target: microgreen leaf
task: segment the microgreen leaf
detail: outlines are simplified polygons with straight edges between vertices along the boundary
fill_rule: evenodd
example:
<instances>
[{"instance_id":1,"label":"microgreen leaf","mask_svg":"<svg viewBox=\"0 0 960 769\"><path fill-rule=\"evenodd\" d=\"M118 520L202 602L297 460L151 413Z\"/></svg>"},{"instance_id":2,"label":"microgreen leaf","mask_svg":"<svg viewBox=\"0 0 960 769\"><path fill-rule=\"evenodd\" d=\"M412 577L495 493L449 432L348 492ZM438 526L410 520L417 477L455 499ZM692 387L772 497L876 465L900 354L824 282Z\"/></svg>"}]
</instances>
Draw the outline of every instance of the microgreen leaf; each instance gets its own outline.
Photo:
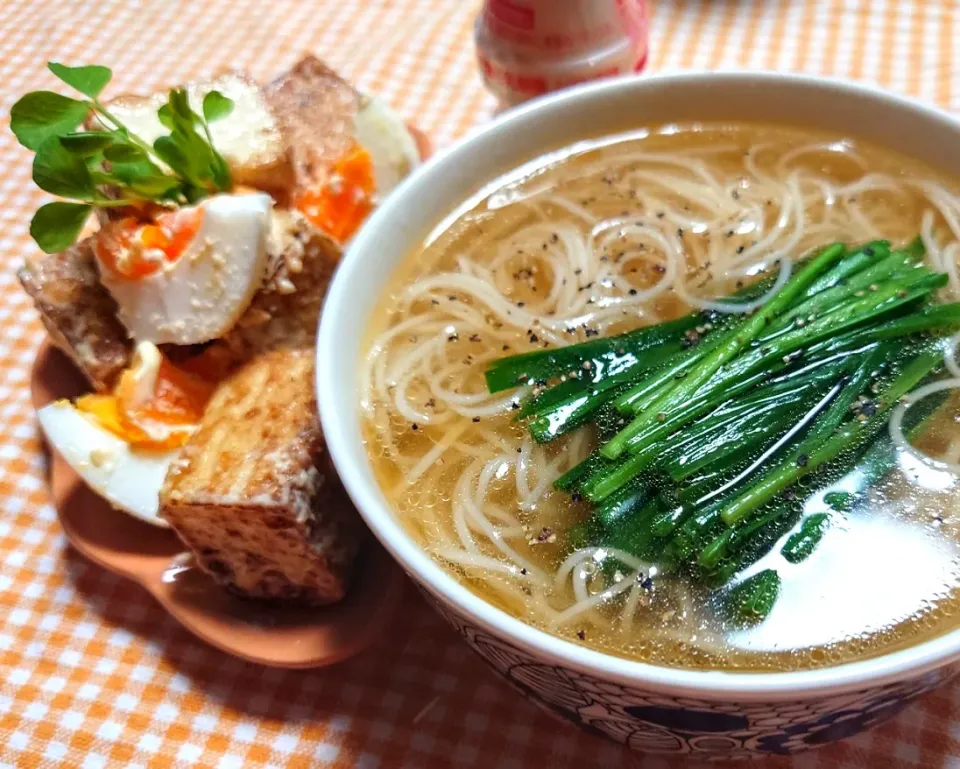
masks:
<instances>
[{"instance_id":1,"label":"microgreen leaf","mask_svg":"<svg viewBox=\"0 0 960 769\"><path fill-rule=\"evenodd\" d=\"M77 132L60 137L61 146L75 156L87 158L96 155L112 145L115 138L110 134L105 132Z\"/></svg>"},{"instance_id":2,"label":"microgreen leaf","mask_svg":"<svg viewBox=\"0 0 960 769\"><path fill-rule=\"evenodd\" d=\"M157 155L175 172L182 176L186 176L187 165L187 161L178 143L174 140L172 136L160 136L154 142L154 149Z\"/></svg>"},{"instance_id":3,"label":"microgreen leaf","mask_svg":"<svg viewBox=\"0 0 960 769\"><path fill-rule=\"evenodd\" d=\"M76 242L92 209L90 205L56 201L43 205L36 212L31 222L30 234L45 253L55 253L71 246Z\"/></svg>"},{"instance_id":4,"label":"microgreen leaf","mask_svg":"<svg viewBox=\"0 0 960 769\"><path fill-rule=\"evenodd\" d=\"M63 82L92 99L96 99L109 82L112 76L112 72L109 68L96 65L71 67L51 61L48 66L51 72Z\"/></svg>"},{"instance_id":5,"label":"microgreen leaf","mask_svg":"<svg viewBox=\"0 0 960 769\"><path fill-rule=\"evenodd\" d=\"M229 167L224 159L220 155L216 154L211 165L212 178L218 189L226 191L232 187L232 179Z\"/></svg>"},{"instance_id":6,"label":"microgreen leaf","mask_svg":"<svg viewBox=\"0 0 960 769\"><path fill-rule=\"evenodd\" d=\"M45 140L52 136L62 136L74 131L84 120L89 112L89 105L85 102L76 100L48 91L39 91L27 94L15 103L11 111L10 125L20 144L29 149L36 151Z\"/></svg>"},{"instance_id":7,"label":"microgreen leaf","mask_svg":"<svg viewBox=\"0 0 960 769\"><path fill-rule=\"evenodd\" d=\"M173 197L180 191L181 183L176 177L160 173L152 176L142 175L134 178L128 183L127 187L138 195L155 200L161 200Z\"/></svg>"},{"instance_id":8,"label":"microgreen leaf","mask_svg":"<svg viewBox=\"0 0 960 769\"><path fill-rule=\"evenodd\" d=\"M113 75L106 66L70 67L52 62L48 66L54 75L89 98L81 101L48 91L29 93L17 102L11 112L11 128L22 145L34 151L33 179L44 191L76 201L46 205L38 211L31 229L39 245L47 251L65 248L75 241L91 209L134 200L150 200L165 204L193 203L217 191L231 189L230 168L214 147L208 121L224 118L234 107L234 102L219 92L210 92L204 100L201 115L192 109L185 88L173 89L157 113L159 121L171 134L159 137L152 146L129 130L97 99ZM91 113L98 118L98 131L76 130Z\"/></svg>"},{"instance_id":9,"label":"microgreen leaf","mask_svg":"<svg viewBox=\"0 0 960 769\"><path fill-rule=\"evenodd\" d=\"M204 119L209 123L219 120L227 116L232 112L234 105L233 101L218 91L214 90L206 94L203 100L202 109Z\"/></svg>"},{"instance_id":10,"label":"microgreen leaf","mask_svg":"<svg viewBox=\"0 0 960 769\"><path fill-rule=\"evenodd\" d=\"M182 183L179 178L165 172L145 156L139 160L126 163L112 163L108 183L112 183L132 192L137 196L155 200L173 200L178 197Z\"/></svg>"},{"instance_id":11,"label":"microgreen leaf","mask_svg":"<svg viewBox=\"0 0 960 769\"><path fill-rule=\"evenodd\" d=\"M197 121L197 116L190 107L188 97L186 91L182 87L177 89L172 89L169 93L168 102L173 117L191 126Z\"/></svg>"},{"instance_id":12,"label":"microgreen leaf","mask_svg":"<svg viewBox=\"0 0 960 769\"><path fill-rule=\"evenodd\" d=\"M113 163L130 163L148 159L146 153L139 147L135 145L127 143L119 143L109 147L104 152L104 158Z\"/></svg>"},{"instance_id":13,"label":"microgreen leaf","mask_svg":"<svg viewBox=\"0 0 960 769\"><path fill-rule=\"evenodd\" d=\"M189 201L218 190L229 190L232 185L229 168L225 160L214 149L208 122L191 108L185 89L174 89L169 92L167 104L157 111L162 124L170 126L170 136L160 138L159 145L155 142L154 149L157 154L177 174L185 179L193 190L184 187L184 193ZM216 117L224 117L233 107L233 102L218 92L211 92L204 101L204 111Z\"/></svg>"},{"instance_id":14,"label":"microgreen leaf","mask_svg":"<svg viewBox=\"0 0 960 769\"><path fill-rule=\"evenodd\" d=\"M164 104L158 109L157 116L160 123L169 130L173 129L175 125L175 121L168 103Z\"/></svg>"},{"instance_id":15,"label":"microgreen leaf","mask_svg":"<svg viewBox=\"0 0 960 769\"><path fill-rule=\"evenodd\" d=\"M205 139L192 127L184 127L185 130L178 130L173 132L173 137L180 145L187 159L189 170L189 178L203 186L205 182L211 181L213 176L211 167L214 162L215 155L212 149Z\"/></svg>"},{"instance_id":16,"label":"microgreen leaf","mask_svg":"<svg viewBox=\"0 0 960 769\"><path fill-rule=\"evenodd\" d=\"M73 154L64 148L59 137L53 136L45 141L36 152L33 164L33 179L37 186L52 194L64 197L85 200L92 198L95 192L93 181L89 170L82 157Z\"/></svg>"}]
</instances>

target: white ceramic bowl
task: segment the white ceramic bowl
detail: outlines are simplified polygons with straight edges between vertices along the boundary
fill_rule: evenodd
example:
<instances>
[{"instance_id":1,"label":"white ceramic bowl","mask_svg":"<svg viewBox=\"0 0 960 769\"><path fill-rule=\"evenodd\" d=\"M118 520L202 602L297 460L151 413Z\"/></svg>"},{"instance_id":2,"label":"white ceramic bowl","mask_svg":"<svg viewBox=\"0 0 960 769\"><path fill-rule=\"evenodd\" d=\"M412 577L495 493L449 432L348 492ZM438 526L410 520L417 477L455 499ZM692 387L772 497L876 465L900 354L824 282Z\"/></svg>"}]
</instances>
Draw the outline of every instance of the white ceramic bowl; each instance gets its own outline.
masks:
<instances>
[{"instance_id":1,"label":"white ceramic bowl","mask_svg":"<svg viewBox=\"0 0 960 769\"><path fill-rule=\"evenodd\" d=\"M874 141L960 176L960 121L937 109L863 85L795 75L732 73L690 73L603 81L557 94L507 113L421 167L387 199L355 238L331 286L320 328L317 363L318 402L327 444L348 491L372 531L480 655L535 701L581 725L642 750L729 757L796 751L854 734L895 713L915 697L940 684L958 670L960 630L903 651L838 667L787 673L753 674L670 669L621 659L572 644L526 625L483 601L450 576L406 534L377 485L362 441L357 401L359 365L369 318L398 264L446 214L496 176L547 151L590 136L663 123L733 119L806 126Z\"/></svg>"}]
</instances>

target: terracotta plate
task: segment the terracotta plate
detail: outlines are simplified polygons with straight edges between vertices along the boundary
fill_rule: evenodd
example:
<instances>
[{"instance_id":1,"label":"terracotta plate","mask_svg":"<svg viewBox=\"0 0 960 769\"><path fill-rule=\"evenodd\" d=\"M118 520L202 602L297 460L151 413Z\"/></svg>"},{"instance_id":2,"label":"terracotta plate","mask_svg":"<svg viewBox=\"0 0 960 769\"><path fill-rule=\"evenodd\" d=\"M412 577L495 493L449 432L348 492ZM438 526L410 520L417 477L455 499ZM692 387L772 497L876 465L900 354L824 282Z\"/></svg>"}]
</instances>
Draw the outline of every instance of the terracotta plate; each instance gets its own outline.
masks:
<instances>
[{"instance_id":1,"label":"terracotta plate","mask_svg":"<svg viewBox=\"0 0 960 769\"><path fill-rule=\"evenodd\" d=\"M279 609L238 599L215 585L194 565L174 532L152 526L114 509L100 497L90 490L60 456L54 454L51 458L50 482L59 520L71 544L85 556L110 571L138 582L175 618L203 640L232 655L264 665L294 668L317 667L331 664L356 654L379 637L399 606L405 580L401 570L371 535L359 563L358 577L345 600L333 607L306 609ZM73 398L89 390L82 376L64 355L45 342L35 363L31 382L33 403L37 409L58 398ZM342 504L351 504L344 494Z\"/></svg>"},{"instance_id":2,"label":"terracotta plate","mask_svg":"<svg viewBox=\"0 0 960 769\"><path fill-rule=\"evenodd\" d=\"M194 564L175 533L149 525L111 508L107 502L90 490L59 455L51 457L50 483L59 520L72 546L91 560L110 571L138 582L175 618L201 639L234 656L269 666L300 668L326 666L354 655L377 639L400 605L405 578L401 570L371 535L365 545L356 579L346 599L333 607L306 609L280 609L238 599L214 585ZM74 398L89 390L81 374L64 355L45 342L35 363L31 382L33 403L36 409L58 398ZM410 126L421 156L426 159L432 150L427 135ZM344 492L342 504L351 504Z\"/></svg>"}]
</instances>

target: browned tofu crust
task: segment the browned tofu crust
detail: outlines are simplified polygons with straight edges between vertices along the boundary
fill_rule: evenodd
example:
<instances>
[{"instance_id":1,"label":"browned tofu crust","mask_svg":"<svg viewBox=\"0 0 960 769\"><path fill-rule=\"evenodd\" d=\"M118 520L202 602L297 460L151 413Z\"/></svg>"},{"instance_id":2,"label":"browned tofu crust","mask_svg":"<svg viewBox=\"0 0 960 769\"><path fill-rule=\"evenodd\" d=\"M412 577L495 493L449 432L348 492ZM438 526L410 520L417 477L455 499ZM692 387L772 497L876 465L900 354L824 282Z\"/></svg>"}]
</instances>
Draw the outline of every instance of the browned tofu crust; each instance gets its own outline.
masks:
<instances>
[{"instance_id":1,"label":"browned tofu crust","mask_svg":"<svg viewBox=\"0 0 960 769\"><path fill-rule=\"evenodd\" d=\"M99 281L92 248L92 238L88 238L58 254L43 255L25 264L17 274L25 290L33 299L42 321L55 345L66 353L84 373L97 392L109 391L131 359L132 344L118 316L116 303Z\"/></svg>"},{"instance_id":2,"label":"browned tofu crust","mask_svg":"<svg viewBox=\"0 0 960 769\"><path fill-rule=\"evenodd\" d=\"M323 302L327 288L342 254L339 244L313 225L297 211L284 216L277 214L277 221L284 221L282 236L277 238L277 252L272 260L273 272L263 287L254 297L250 305L235 327L219 342L230 349L234 360L244 360L259 351L273 349L279 346L313 348Z\"/></svg>"},{"instance_id":3,"label":"browned tofu crust","mask_svg":"<svg viewBox=\"0 0 960 769\"><path fill-rule=\"evenodd\" d=\"M356 512L344 501L328 466L314 398L312 349L282 348L258 355L221 383L208 406L200 426L169 471L160 497L160 515L174 527L202 565L219 583L246 597L326 604L340 600L345 594L363 530Z\"/></svg>"},{"instance_id":4,"label":"browned tofu crust","mask_svg":"<svg viewBox=\"0 0 960 769\"><path fill-rule=\"evenodd\" d=\"M350 149L353 143L353 120L362 103L362 95L321 61L308 55L286 73L265 88L266 98L289 148L293 164L296 189L316 188L324 182L333 163Z\"/></svg>"},{"instance_id":5,"label":"browned tofu crust","mask_svg":"<svg viewBox=\"0 0 960 769\"><path fill-rule=\"evenodd\" d=\"M172 525L206 571L230 590L245 597L320 605L336 602L345 595L364 530L330 465L320 429L314 393L314 344L325 292L342 253L339 245L295 211L277 210L271 240L270 274L237 325L223 338L202 347L221 379L199 426L168 473L160 498L160 515ZM297 190L323 184L332 163L352 146L353 119L362 96L317 59L306 58L265 90L265 98L278 126L293 180L281 163L250 163L250 183L276 191L281 181L289 188L279 196L281 204ZM20 275L54 341L73 357L98 391L108 391L131 359L132 345L117 315L116 303L99 281L90 239L73 248L25 266ZM164 347L176 362L195 356L200 349Z\"/></svg>"},{"instance_id":6,"label":"browned tofu crust","mask_svg":"<svg viewBox=\"0 0 960 769\"><path fill-rule=\"evenodd\" d=\"M228 162L235 184L260 189L281 196L288 193L293 182L293 173L289 152L284 137L262 88L245 73L227 70L214 77L187 82L182 86L196 106L208 92L216 90L233 99L238 105L234 112L213 126L215 144ZM166 132L155 118L156 112L168 100L168 89L162 89L148 95L125 94L109 99L108 106L125 122L135 115L139 116L133 128L146 119L147 134L140 136L151 143L160 131ZM86 128L96 131L102 124L94 117L87 121Z\"/></svg>"},{"instance_id":7,"label":"browned tofu crust","mask_svg":"<svg viewBox=\"0 0 960 769\"><path fill-rule=\"evenodd\" d=\"M160 515L170 522L204 568L221 584L244 597L319 605L335 602L344 596L363 529L327 459L314 397L314 343L325 291L341 253L338 245L294 212L274 238L282 247L273 259L273 273L235 329L206 352L218 356L225 370L234 369L218 387L205 412L201 425L169 472L161 494Z\"/></svg>"}]
</instances>

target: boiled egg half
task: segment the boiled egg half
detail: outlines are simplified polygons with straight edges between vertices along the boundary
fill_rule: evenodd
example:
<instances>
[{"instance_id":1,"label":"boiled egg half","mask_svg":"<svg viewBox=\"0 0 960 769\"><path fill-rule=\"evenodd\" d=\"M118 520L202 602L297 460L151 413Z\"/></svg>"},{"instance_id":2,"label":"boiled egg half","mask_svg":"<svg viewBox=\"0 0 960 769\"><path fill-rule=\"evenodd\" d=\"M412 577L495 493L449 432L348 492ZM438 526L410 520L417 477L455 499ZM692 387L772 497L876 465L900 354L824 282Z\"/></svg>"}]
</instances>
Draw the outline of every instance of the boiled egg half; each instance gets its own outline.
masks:
<instances>
[{"instance_id":1,"label":"boiled egg half","mask_svg":"<svg viewBox=\"0 0 960 769\"><path fill-rule=\"evenodd\" d=\"M296 207L315 225L342 243L349 240L373 209L379 198L391 191L420 161L416 142L403 121L382 102L374 98L365 96L353 119L353 143L349 150L334 162L323 184L318 188L301 192L295 201Z\"/></svg>"},{"instance_id":2,"label":"boiled egg half","mask_svg":"<svg viewBox=\"0 0 960 769\"><path fill-rule=\"evenodd\" d=\"M376 192L381 196L385 195L400 183L420 162L419 152L415 141L403 120L384 103L375 97L364 96L360 108L354 116L354 136L358 144L366 149L371 157L374 172Z\"/></svg>"},{"instance_id":3,"label":"boiled egg half","mask_svg":"<svg viewBox=\"0 0 960 769\"><path fill-rule=\"evenodd\" d=\"M72 403L66 400L56 401L38 410L39 422L49 444L88 485L115 507L148 523L163 527L168 525L158 517L159 493L169 466L177 457L180 449L196 428L214 386L195 375L173 366L151 342L138 344L131 367L123 373L114 392L109 395L87 395Z\"/></svg>"},{"instance_id":4,"label":"boiled egg half","mask_svg":"<svg viewBox=\"0 0 960 769\"><path fill-rule=\"evenodd\" d=\"M117 302L119 316L134 340L183 345L196 344L219 338L233 327L265 280L267 265L267 241L272 203L271 196L261 193L242 193L214 196L191 207L164 213L148 224L132 218L111 223L98 233L94 250L99 266L101 281Z\"/></svg>"}]
</instances>

